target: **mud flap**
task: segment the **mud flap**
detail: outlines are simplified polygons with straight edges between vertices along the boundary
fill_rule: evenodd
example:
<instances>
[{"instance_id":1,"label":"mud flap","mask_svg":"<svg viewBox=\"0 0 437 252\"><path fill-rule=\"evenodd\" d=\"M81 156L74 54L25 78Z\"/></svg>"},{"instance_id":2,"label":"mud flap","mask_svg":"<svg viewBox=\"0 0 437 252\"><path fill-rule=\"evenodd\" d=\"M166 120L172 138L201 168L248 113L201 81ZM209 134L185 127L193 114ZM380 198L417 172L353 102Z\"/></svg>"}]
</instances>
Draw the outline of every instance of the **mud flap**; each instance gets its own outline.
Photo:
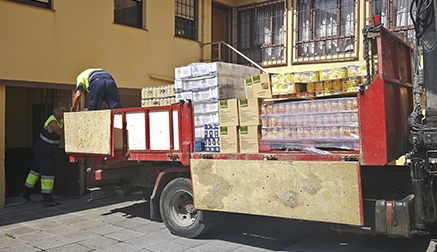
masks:
<instances>
[{"instance_id":1,"label":"mud flap","mask_svg":"<svg viewBox=\"0 0 437 252\"><path fill-rule=\"evenodd\" d=\"M376 232L390 236L396 236L411 237L412 235L411 229L413 225L412 222L414 214L414 195L410 195L401 200L377 200L375 206L375 226Z\"/></svg>"}]
</instances>

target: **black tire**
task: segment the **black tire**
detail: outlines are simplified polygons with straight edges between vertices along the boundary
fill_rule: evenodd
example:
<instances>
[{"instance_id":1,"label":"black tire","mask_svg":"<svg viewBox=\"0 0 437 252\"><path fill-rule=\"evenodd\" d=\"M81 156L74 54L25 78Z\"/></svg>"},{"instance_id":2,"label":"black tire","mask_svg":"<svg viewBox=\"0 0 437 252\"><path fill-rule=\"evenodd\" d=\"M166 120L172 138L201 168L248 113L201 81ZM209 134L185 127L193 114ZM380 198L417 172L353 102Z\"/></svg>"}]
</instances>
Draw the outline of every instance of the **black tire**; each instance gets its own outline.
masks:
<instances>
[{"instance_id":1,"label":"black tire","mask_svg":"<svg viewBox=\"0 0 437 252\"><path fill-rule=\"evenodd\" d=\"M194 238L203 234L213 226L212 212L196 210L194 208L191 180L187 178L176 178L167 184L163 190L160 199L160 209L162 220L171 233L178 236L190 238Z\"/></svg>"}]
</instances>

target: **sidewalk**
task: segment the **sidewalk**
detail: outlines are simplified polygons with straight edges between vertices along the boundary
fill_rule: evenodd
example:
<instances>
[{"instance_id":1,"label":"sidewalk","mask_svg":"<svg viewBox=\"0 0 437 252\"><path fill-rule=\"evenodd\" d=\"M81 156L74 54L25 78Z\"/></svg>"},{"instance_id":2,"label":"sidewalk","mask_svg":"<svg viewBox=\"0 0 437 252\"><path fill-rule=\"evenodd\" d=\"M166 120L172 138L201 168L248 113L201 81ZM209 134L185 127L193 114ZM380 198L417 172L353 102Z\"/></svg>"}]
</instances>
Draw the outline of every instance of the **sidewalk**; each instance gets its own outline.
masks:
<instances>
[{"instance_id":1,"label":"sidewalk","mask_svg":"<svg viewBox=\"0 0 437 252\"><path fill-rule=\"evenodd\" d=\"M28 203L19 197L7 198L7 207L0 210L0 252L5 251L70 251L74 252L97 251L152 251L159 252L168 251L175 252L182 251L205 252L223 251L244 252L278 251L321 252L333 251L348 252L386 251L407 252L434 251L435 242L430 241L430 236L416 236L410 239L379 236L348 234L341 234L331 231L328 224L240 214L229 214L221 227L208 233L203 237L195 239L182 238L171 234L162 222L155 222L150 220L148 203L138 195L127 195L126 200L115 197L88 202L89 194L78 199L57 199L62 205L46 208L42 207L40 195L35 194L31 196L34 203Z\"/></svg>"},{"instance_id":2,"label":"sidewalk","mask_svg":"<svg viewBox=\"0 0 437 252\"><path fill-rule=\"evenodd\" d=\"M132 199L122 200L116 197L89 202L87 195L77 199L56 199L62 203L58 206L43 208L41 202L42 198L36 193L32 197L33 203L26 203L19 197L7 198L7 208L0 210L0 251L148 251L142 249L149 247L156 251L163 251L169 247L190 248L181 244L171 244L175 237L168 232L163 223L150 221L147 204L143 199ZM124 242L129 239L129 243Z\"/></svg>"}]
</instances>

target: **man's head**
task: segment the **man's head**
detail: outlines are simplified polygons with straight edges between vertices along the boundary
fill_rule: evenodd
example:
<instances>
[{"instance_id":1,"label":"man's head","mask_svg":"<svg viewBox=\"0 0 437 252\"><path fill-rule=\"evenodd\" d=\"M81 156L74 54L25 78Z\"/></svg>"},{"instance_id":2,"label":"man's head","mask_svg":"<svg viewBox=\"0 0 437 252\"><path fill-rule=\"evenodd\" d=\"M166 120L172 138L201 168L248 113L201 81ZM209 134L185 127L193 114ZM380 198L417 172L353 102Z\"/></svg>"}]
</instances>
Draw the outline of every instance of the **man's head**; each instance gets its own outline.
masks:
<instances>
[{"instance_id":1,"label":"man's head","mask_svg":"<svg viewBox=\"0 0 437 252\"><path fill-rule=\"evenodd\" d=\"M53 113L55 117L59 120L63 118L63 115L66 110L67 112L65 105L61 103L55 103L53 106Z\"/></svg>"}]
</instances>

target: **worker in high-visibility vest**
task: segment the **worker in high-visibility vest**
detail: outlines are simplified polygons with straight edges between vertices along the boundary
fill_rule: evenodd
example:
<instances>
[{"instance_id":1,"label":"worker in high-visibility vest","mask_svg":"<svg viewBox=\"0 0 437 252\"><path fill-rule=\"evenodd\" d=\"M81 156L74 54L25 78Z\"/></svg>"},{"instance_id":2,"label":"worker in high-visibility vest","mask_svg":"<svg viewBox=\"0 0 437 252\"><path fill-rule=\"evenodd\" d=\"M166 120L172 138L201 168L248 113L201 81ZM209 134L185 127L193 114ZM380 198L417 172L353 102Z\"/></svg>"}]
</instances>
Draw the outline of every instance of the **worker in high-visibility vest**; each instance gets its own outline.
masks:
<instances>
[{"instance_id":1,"label":"worker in high-visibility vest","mask_svg":"<svg viewBox=\"0 0 437 252\"><path fill-rule=\"evenodd\" d=\"M41 193L43 197L43 206L47 207L61 204L54 200L52 192L53 190L55 176L54 169L54 158L58 150L58 146L64 131L63 118L66 108L64 104L60 103L53 104L53 113L45 122L39 137L33 147L33 163L30 171L28 175L23 189L20 194L24 199L30 202L31 200L31 192L39 177L41 177Z\"/></svg>"},{"instance_id":2,"label":"worker in high-visibility vest","mask_svg":"<svg viewBox=\"0 0 437 252\"><path fill-rule=\"evenodd\" d=\"M77 81L76 90L73 98L71 111L76 111L77 106L79 102L79 99L85 91L89 92L89 103L88 110L99 110L104 101L110 109L121 108L120 96L115 81L111 75L106 71L97 67L92 69L87 69L80 73L77 77Z\"/></svg>"}]
</instances>

